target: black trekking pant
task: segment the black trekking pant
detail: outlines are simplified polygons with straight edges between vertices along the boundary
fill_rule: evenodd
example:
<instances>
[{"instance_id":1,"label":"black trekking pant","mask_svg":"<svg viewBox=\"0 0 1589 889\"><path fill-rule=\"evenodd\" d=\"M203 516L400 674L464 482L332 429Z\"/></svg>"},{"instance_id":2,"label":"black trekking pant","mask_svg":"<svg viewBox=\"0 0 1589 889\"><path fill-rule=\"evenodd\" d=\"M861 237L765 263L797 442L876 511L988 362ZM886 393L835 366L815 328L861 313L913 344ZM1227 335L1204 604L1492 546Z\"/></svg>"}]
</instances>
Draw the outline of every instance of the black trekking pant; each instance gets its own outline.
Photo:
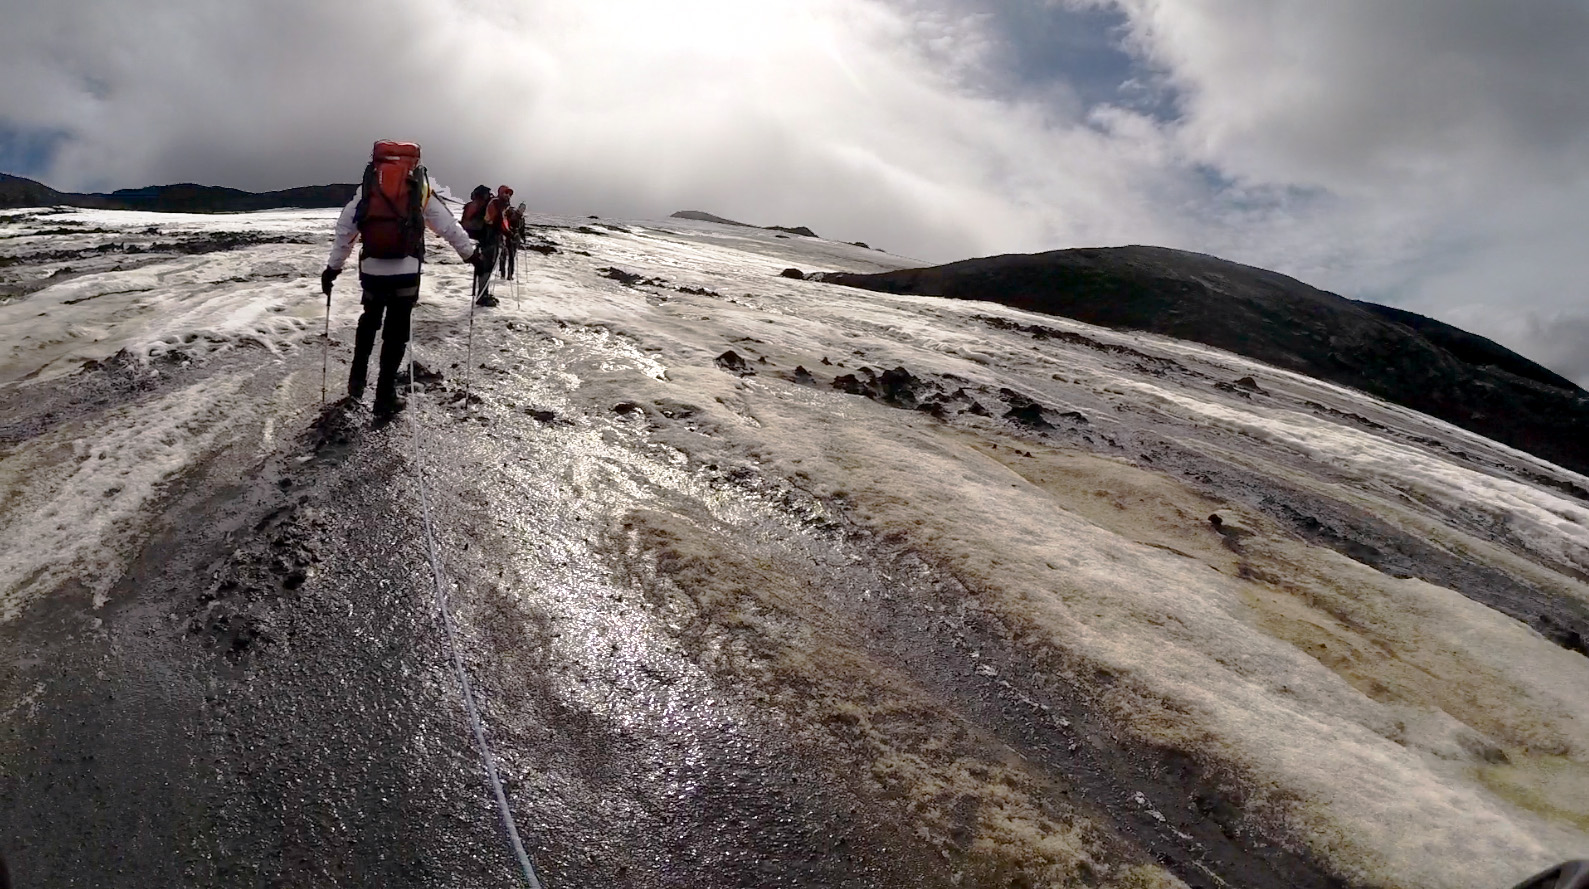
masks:
<instances>
[{"instance_id":1,"label":"black trekking pant","mask_svg":"<svg viewBox=\"0 0 1589 889\"><path fill-rule=\"evenodd\" d=\"M501 249L500 239L487 231L477 243L483 260L476 270L474 278L474 292L477 300L489 295L491 279L496 270L498 256Z\"/></svg>"},{"instance_id":2,"label":"black trekking pant","mask_svg":"<svg viewBox=\"0 0 1589 889\"><path fill-rule=\"evenodd\" d=\"M376 389L376 404L390 403L396 397L396 378L410 337L411 315L418 298L419 278L418 274L397 276L361 276L363 311L358 322L348 387L349 395L356 399L362 396L368 375L368 365L377 334L381 333L382 343Z\"/></svg>"},{"instance_id":3,"label":"black trekking pant","mask_svg":"<svg viewBox=\"0 0 1589 889\"><path fill-rule=\"evenodd\" d=\"M513 279L516 273L516 255L517 249L515 241L510 235L502 247L498 267L499 274L504 278Z\"/></svg>"}]
</instances>

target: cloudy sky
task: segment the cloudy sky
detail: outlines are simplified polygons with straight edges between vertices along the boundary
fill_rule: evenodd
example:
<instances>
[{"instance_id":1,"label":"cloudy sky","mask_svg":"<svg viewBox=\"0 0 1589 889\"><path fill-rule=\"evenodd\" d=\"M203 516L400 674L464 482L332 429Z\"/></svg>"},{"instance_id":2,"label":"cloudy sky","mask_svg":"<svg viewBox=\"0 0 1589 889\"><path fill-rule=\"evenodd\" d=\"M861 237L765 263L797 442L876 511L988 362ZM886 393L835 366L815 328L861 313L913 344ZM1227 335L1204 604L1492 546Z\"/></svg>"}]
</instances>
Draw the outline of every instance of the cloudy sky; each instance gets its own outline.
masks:
<instances>
[{"instance_id":1,"label":"cloudy sky","mask_svg":"<svg viewBox=\"0 0 1589 889\"><path fill-rule=\"evenodd\" d=\"M764 224L800 225L929 261L1066 247L1147 243L1196 250L1282 271L1345 295L1400 305L1485 334L1589 385L1589 3L1584 0L438 0L54 0L0 0L0 168L66 190L100 190L188 180L259 190L356 179L375 137L420 140L434 177L460 192L479 182L512 184L537 210L655 218L686 207Z\"/></svg>"}]
</instances>

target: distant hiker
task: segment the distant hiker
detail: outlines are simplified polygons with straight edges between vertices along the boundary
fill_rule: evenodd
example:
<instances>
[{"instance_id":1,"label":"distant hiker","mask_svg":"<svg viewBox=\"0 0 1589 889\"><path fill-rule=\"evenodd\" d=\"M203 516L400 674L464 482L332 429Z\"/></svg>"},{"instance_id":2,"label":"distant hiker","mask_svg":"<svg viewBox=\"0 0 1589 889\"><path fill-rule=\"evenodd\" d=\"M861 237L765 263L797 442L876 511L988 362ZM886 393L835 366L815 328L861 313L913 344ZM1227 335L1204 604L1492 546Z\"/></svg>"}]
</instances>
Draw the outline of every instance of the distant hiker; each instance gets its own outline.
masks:
<instances>
[{"instance_id":1,"label":"distant hiker","mask_svg":"<svg viewBox=\"0 0 1589 889\"><path fill-rule=\"evenodd\" d=\"M502 276L507 277L507 258L513 250L511 231L511 197L514 191L506 185L498 186L497 194L486 206L483 229L480 240L483 254L488 260L486 276L478 304L486 306L495 306L499 301L488 293L491 268L495 267Z\"/></svg>"},{"instance_id":2,"label":"distant hiker","mask_svg":"<svg viewBox=\"0 0 1589 889\"><path fill-rule=\"evenodd\" d=\"M462 212L461 225L471 238L478 241L484 228L486 208L492 199L492 193L488 186L482 184L477 186L471 191L470 201L466 203Z\"/></svg>"},{"instance_id":3,"label":"distant hiker","mask_svg":"<svg viewBox=\"0 0 1589 889\"><path fill-rule=\"evenodd\" d=\"M505 213L512 190L506 186L500 186L494 198L487 186L481 185L475 188L464 211L466 229L479 245L482 261L477 267L474 283L474 292L477 305L490 307L498 305L498 300L490 294L491 275L498 265L498 259L505 246L510 229Z\"/></svg>"},{"instance_id":4,"label":"distant hiker","mask_svg":"<svg viewBox=\"0 0 1589 889\"><path fill-rule=\"evenodd\" d=\"M359 319L348 385L349 399L359 402L366 386L368 363L378 331L383 334L374 405L375 414L388 417L405 406L396 393L396 376L410 336L411 314L418 297L424 251L424 231L427 226L442 238L464 259L477 267L483 262L480 251L440 200L431 202L432 190L424 167L420 165L420 146L413 143L376 141L360 188L339 217L327 265L321 276L323 291L329 300L334 281L350 256L355 241L362 240L359 269L363 311Z\"/></svg>"},{"instance_id":5,"label":"distant hiker","mask_svg":"<svg viewBox=\"0 0 1589 889\"><path fill-rule=\"evenodd\" d=\"M508 232L499 270L502 276L513 280L516 276L516 255L520 248L524 246L526 233L525 214L525 204L521 203L515 208L510 208L505 212L508 223Z\"/></svg>"}]
</instances>

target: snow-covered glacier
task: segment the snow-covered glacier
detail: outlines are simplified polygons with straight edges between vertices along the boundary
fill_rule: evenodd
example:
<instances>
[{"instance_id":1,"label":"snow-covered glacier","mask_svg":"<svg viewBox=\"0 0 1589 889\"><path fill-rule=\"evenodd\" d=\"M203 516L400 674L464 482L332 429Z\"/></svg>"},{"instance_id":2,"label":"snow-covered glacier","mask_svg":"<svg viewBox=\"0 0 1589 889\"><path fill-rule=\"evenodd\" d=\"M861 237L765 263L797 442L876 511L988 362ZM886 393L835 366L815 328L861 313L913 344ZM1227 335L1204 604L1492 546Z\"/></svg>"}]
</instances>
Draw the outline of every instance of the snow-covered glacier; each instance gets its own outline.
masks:
<instances>
[{"instance_id":1,"label":"snow-covered glacier","mask_svg":"<svg viewBox=\"0 0 1589 889\"><path fill-rule=\"evenodd\" d=\"M1399 406L1205 347L978 303L863 292L779 273L888 270L916 263L857 245L705 222L541 218L498 307L470 310L468 270L436 242L415 319L410 409L389 425L339 405L359 302L352 274L342 277L328 316L318 286L334 210L205 216L46 209L0 213L0 623L9 655L0 674L0 847L20 885L510 885L519 878L465 715L435 596L445 598L509 809L546 886L1506 886L1558 860L1589 853L1589 479Z\"/></svg>"}]
</instances>

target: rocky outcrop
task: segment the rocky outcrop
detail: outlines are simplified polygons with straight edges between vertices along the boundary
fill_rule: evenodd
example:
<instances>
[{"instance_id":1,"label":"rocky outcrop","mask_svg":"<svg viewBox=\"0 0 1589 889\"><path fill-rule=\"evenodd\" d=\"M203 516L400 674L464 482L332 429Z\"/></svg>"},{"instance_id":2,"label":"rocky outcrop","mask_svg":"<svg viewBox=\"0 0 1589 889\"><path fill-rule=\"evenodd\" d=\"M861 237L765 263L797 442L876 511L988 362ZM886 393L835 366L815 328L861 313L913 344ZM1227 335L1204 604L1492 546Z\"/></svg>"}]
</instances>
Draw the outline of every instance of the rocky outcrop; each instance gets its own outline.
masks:
<instances>
[{"instance_id":1,"label":"rocky outcrop","mask_svg":"<svg viewBox=\"0 0 1589 889\"><path fill-rule=\"evenodd\" d=\"M1200 254L1155 247L1134 247L1081 249L974 259L936 267L871 274L824 274L824 281L885 292L987 301L1118 329L1141 330L1206 344L1368 393L1414 409L1583 473L1589 473L1589 393L1557 374L1485 338L1407 311L1347 299L1282 275Z\"/></svg>"}]
</instances>

